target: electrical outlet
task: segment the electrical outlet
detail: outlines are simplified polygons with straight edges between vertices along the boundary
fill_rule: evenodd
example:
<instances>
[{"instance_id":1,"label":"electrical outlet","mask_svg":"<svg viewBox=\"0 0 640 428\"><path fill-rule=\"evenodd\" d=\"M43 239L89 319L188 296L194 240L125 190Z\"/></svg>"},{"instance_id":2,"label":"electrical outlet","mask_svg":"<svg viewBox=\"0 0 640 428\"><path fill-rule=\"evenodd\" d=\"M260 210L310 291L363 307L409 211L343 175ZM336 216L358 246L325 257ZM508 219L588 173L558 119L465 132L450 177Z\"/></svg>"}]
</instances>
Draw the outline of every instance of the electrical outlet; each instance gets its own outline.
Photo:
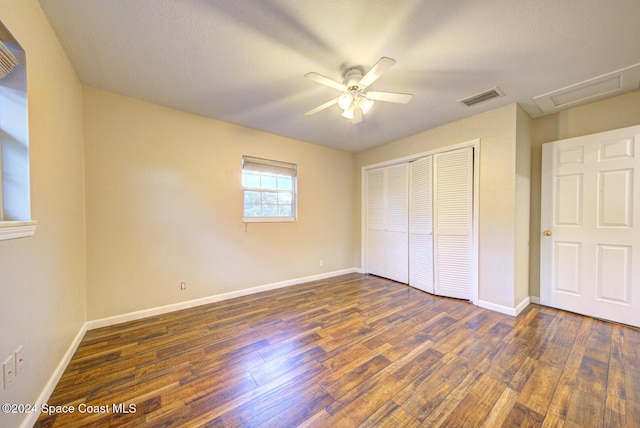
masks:
<instances>
[{"instance_id":1,"label":"electrical outlet","mask_svg":"<svg viewBox=\"0 0 640 428\"><path fill-rule=\"evenodd\" d=\"M3 389L8 389L15 380L15 366L14 357L15 356L11 355L4 361L3 366Z\"/></svg>"},{"instance_id":2,"label":"electrical outlet","mask_svg":"<svg viewBox=\"0 0 640 428\"><path fill-rule=\"evenodd\" d=\"M186 290L187 286L186 282L181 282L180 285L180 289L182 290Z\"/></svg>"},{"instance_id":3,"label":"electrical outlet","mask_svg":"<svg viewBox=\"0 0 640 428\"><path fill-rule=\"evenodd\" d=\"M23 359L23 345L20 345L16 350L14 354L15 362L15 375L16 377L22 373L24 360Z\"/></svg>"},{"instance_id":4,"label":"electrical outlet","mask_svg":"<svg viewBox=\"0 0 640 428\"><path fill-rule=\"evenodd\" d=\"M323 259L319 259L319 266L322 267L324 266L324 261Z\"/></svg>"}]
</instances>

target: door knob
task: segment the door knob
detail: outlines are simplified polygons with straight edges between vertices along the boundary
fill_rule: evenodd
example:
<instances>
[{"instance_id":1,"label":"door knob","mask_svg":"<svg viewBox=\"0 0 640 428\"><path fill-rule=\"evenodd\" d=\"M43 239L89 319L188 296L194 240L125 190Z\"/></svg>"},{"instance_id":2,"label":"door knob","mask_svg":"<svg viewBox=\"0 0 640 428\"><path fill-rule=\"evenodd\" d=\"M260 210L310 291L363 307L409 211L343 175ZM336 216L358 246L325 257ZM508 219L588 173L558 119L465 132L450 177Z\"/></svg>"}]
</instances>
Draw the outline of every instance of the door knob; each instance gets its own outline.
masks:
<instances>
[{"instance_id":1,"label":"door knob","mask_svg":"<svg viewBox=\"0 0 640 428\"><path fill-rule=\"evenodd\" d=\"M552 234L553 233L549 230L544 230L543 233L544 236L551 236Z\"/></svg>"}]
</instances>

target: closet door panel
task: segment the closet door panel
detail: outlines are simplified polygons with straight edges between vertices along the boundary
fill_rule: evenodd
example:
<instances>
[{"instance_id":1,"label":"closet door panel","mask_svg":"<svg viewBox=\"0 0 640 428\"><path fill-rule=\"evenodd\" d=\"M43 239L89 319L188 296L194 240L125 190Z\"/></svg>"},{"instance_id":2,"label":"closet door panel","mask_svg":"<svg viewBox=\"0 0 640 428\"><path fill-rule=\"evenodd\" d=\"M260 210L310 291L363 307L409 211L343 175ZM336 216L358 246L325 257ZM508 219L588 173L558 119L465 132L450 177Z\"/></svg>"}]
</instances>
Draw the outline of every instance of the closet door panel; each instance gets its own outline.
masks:
<instances>
[{"instance_id":1,"label":"closet door panel","mask_svg":"<svg viewBox=\"0 0 640 428\"><path fill-rule=\"evenodd\" d=\"M450 297L465 299L471 299L471 242L467 236L449 234L436 236L436 244L435 242L436 254L435 263L437 272L436 277L435 294Z\"/></svg>"},{"instance_id":2,"label":"closet door panel","mask_svg":"<svg viewBox=\"0 0 640 428\"><path fill-rule=\"evenodd\" d=\"M434 255L435 293L440 295L465 299L471 299L472 239L473 217L473 149L469 147L464 149L441 153L434 155Z\"/></svg>"},{"instance_id":3,"label":"closet door panel","mask_svg":"<svg viewBox=\"0 0 640 428\"><path fill-rule=\"evenodd\" d=\"M411 233L410 236L409 263L409 285L430 293L434 293L433 251L433 235L415 234Z\"/></svg>"},{"instance_id":4,"label":"closet door panel","mask_svg":"<svg viewBox=\"0 0 640 428\"><path fill-rule=\"evenodd\" d=\"M408 283L408 251L407 232L402 232L386 231L386 258L387 270L386 277L393 280L404 283Z\"/></svg>"},{"instance_id":5,"label":"closet door panel","mask_svg":"<svg viewBox=\"0 0 640 428\"><path fill-rule=\"evenodd\" d=\"M386 204L385 187L385 171L382 169L366 171L366 178L366 271L375 275L384 276L386 271L385 222L385 208Z\"/></svg>"},{"instance_id":6,"label":"closet door panel","mask_svg":"<svg viewBox=\"0 0 640 428\"><path fill-rule=\"evenodd\" d=\"M405 283L408 281L408 164L400 164L395 166L366 171L366 272Z\"/></svg>"},{"instance_id":7,"label":"closet door panel","mask_svg":"<svg viewBox=\"0 0 640 428\"><path fill-rule=\"evenodd\" d=\"M371 170L366 172L366 204L366 214L367 228L370 228L380 230L384 230L385 226L385 208L386 204L385 189L385 172L382 168L375 170Z\"/></svg>"},{"instance_id":8,"label":"closet door panel","mask_svg":"<svg viewBox=\"0 0 640 428\"><path fill-rule=\"evenodd\" d=\"M409 285L434 294L433 261L433 211L432 196L433 190L432 173L432 156L428 156L410 163L409 182Z\"/></svg>"},{"instance_id":9,"label":"closet door panel","mask_svg":"<svg viewBox=\"0 0 640 428\"><path fill-rule=\"evenodd\" d=\"M386 228L386 249L387 277L396 281L404 283L408 282L408 185L408 164L399 164L387 168L387 184L386 188L387 204L386 211L387 215Z\"/></svg>"},{"instance_id":10,"label":"closet door panel","mask_svg":"<svg viewBox=\"0 0 640 428\"><path fill-rule=\"evenodd\" d=\"M384 230L379 230L371 229L367 231L366 241L367 240L366 258L367 268L367 272L376 275L386 277L386 245L385 243L386 239Z\"/></svg>"},{"instance_id":11,"label":"closet door panel","mask_svg":"<svg viewBox=\"0 0 640 428\"><path fill-rule=\"evenodd\" d=\"M387 207L386 205L387 214L386 229L389 231L406 233L408 229L408 164L401 164L393 166L387 168L387 189L386 193L387 199Z\"/></svg>"}]
</instances>

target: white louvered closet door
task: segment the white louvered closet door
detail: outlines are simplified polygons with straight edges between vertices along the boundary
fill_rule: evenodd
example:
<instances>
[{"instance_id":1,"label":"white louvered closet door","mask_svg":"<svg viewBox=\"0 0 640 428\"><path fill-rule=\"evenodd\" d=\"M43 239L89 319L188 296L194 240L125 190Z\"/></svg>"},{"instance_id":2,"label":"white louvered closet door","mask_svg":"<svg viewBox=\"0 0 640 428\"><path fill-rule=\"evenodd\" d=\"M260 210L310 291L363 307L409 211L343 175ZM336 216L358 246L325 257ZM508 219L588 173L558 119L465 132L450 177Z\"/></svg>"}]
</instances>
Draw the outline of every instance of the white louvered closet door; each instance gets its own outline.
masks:
<instances>
[{"instance_id":1,"label":"white louvered closet door","mask_svg":"<svg viewBox=\"0 0 640 428\"><path fill-rule=\"evenodd\" d=\"M434 293L433 252L433 216L432 191L433 187L432 178L432 156L427 156L410 163L409 182L409 285L430 293Z\"/></svg>"},{"instance_id":2,"label":"white louvered closet door","mask_svg":"<svg viewBox=\"0 0 640 428\"><path fill-rule=\"evenodd\" d=\"M434 262L435 294L462 299L471 299L473 242L473 148L470 147L453 151L440 153L433 155L434 181Z\"/></svg>"},{"instance_id":3,"label":"white louvered closet door","mask_svg":"<svg viewBox=\"0 0 640 428\"><path fill-rule=\"evenodd\" d=\"M402 283L408 283L408 268L409 264L408 243L408 184L409 180L408 175L408 163L391 166L386 168L387 176L387 184L386 193L387 197L386 218L386 252L387 270L386 277Z\"/></svg>"},{"instance_id":4,"label":"white louvered closet door","mask_svg":"<svg viewBox=\"0 0 640 428\"><path fill-rule=\"evenodd\" d=\"M367 170L366 177L366 259L367 272L375 275L382 276L386 276L386 267L385 230L386 226L385 215L386 200L385 187L386 174L384 169Z\"/></svg>"},{"instance_id":5,"label":"white louvered closet door","mask_svg":"<svg viewBox=\"0 0 640 428\"><path fill-rule=\"evenodd\" d=\"M366 272L404 283L408 283L408 163L383 168L370 170L366 174Z\"/></svg>"}]
</instances>

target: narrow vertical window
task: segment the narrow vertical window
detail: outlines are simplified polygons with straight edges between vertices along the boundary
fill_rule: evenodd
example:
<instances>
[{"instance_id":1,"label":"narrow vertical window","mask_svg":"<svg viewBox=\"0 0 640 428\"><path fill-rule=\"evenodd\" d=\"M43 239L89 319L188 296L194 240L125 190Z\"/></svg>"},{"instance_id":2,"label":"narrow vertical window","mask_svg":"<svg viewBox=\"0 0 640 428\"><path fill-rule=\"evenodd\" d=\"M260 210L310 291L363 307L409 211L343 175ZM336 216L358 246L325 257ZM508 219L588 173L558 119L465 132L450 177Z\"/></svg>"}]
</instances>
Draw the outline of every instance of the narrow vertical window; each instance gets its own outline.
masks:
<instances>
[{"instance_id":1,"label":"narrow vertical window","mask_svg":"<svg viewBox=\"0 0 640 428\"><path fill-rule=\"evenodd\" d=\"M264 159L247 156L243 156L242 178L244 203L244 222L262 222L297 221L297 164Z\"/></svg>"},{"instance_id":2,"label":"narrow vertical window","mask_svg":"<svg viewBox=\"0 0 640 428\"><path fill-rule=\"evenodd\" d=\"M20 238L34 235L36 222L31 219L28 122L26 63L26 54L4 25L0 21L0 240Z\"/></svg>"}]
</instances>

